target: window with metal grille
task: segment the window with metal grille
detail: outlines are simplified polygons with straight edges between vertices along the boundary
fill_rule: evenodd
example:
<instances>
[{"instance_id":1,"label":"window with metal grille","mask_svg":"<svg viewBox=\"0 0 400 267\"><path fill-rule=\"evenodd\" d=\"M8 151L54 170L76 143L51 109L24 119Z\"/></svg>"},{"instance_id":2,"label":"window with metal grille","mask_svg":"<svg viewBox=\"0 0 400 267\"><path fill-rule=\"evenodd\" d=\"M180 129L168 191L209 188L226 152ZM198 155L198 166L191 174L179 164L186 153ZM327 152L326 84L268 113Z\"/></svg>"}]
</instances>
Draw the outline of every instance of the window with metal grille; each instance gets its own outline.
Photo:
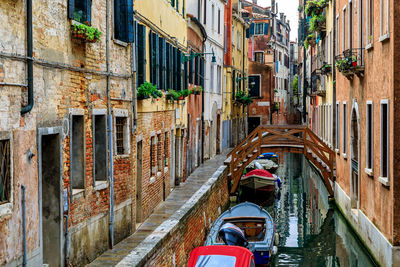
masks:
<instances>
[{"instance_id":1,"label":"window with metal grille","mask_svg":"<svg viewBox=\"0 0 400 267\"><path fill-rule=\"evenodd\" d=\"M10 160L10 140L0 140L0 204L2 204L9 201L10 193L11 181Z\"/></svg>"},{"instance_id":2,"label":"window with metal grille","mask_svg":"<svg viewBox=\"0 0 400 267\"><path fill-rule=\"evenodd\" d=\"M126 122L127 117L116 117L116 142L117 154L125 154L124 143L124 130Z\"/></svg>"}]
</instances>

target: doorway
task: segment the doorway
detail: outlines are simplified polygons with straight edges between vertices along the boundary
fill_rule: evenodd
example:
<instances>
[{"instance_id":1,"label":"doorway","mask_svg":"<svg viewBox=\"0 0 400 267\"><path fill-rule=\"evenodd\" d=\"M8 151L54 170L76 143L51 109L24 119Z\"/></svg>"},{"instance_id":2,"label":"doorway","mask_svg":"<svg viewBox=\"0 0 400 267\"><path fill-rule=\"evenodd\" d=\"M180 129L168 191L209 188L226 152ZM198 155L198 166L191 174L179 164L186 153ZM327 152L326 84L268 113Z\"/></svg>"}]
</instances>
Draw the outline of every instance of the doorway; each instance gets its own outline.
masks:
<instances>
[{"instance_id":1,"label":"doorway","mask_svg":"<svg viewBox=\"0 0 400 267\"><path fill-rule=\"evenodd\" d=\"M63 224L61 193L62 189L61 162L62 159L60 145L60 134L54 132L53 128L46 129L39 130L39 176L40 186L39 191L41 202L40 208L41 226L41 236L43 263L49 266L63 266L64 262L62 233L63 229L62 222Z\"/></svg>"},{"instance_id":2,"label":"doorway","mask_svg":"<svg viewBox=\"0 0 400 267\"><path fill-rule=\"evenodd\" d=\"M143 163L142 165L143 158L143 154L142 141L138 141L140 142L137 142L137 158L136 165L137 163L136 174L136 224L141 223L142 221L142 169Z\"/></svg>"},{"instance_id":3,"label":"doorway","mask_svg":"<svg viewBox=\"0 0 400 267\"><path fill-rule=\"evenodd\" d=\"M259 117L248 117L248 134L249 134L258 127L261 123L261 118Z\"/></svg>"}]
</instances>

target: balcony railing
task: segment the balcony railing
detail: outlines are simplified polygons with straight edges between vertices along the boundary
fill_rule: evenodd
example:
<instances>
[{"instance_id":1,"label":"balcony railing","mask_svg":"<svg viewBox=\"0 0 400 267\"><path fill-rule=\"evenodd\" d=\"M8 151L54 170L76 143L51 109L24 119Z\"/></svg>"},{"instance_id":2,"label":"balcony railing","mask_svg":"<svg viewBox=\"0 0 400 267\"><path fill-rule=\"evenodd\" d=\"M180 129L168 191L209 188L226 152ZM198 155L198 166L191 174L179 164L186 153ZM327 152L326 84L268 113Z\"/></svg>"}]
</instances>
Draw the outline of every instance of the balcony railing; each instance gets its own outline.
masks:
<instances>
[{"instance_id":1,"label":"balcony railing","mask_svg":"<svg viewBox=\"0 0 400 267\"><path fill-rule=\"evenodd\" d=\"M363 57L364 49L360 48L356 48L352 49L349 49L345 51L340 55L335 57L335 62L336 67L338 70L340 72L349 79L353 79L353 75L355 74L359 77L363 77L364 75L364 59Z\"/></svg>"}]
</instances>

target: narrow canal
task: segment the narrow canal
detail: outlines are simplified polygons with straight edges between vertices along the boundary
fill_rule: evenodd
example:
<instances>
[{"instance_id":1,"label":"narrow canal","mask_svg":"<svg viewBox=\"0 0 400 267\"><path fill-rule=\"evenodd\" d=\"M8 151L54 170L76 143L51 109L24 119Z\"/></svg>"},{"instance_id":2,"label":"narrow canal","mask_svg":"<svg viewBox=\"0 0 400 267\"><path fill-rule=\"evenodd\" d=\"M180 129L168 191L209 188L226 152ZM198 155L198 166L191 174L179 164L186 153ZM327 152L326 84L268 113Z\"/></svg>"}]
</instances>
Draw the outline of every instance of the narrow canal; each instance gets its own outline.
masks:
<instances>
[{"instance_id":1,"label":"narrow canal","mask_svg":"<svg viewBox=\"0 0 400 267\"><path fill-rule=\"evenodd\" d=\"M283 182L280 192L274 196L268 195L260 195L242 196L242 201L252 201L264 207L274 218L276 225L276 229L279 234L279 242L278 253L275 257L272 266L358 266L367 267L376 265L367 251L354 234L339 211L328 200L328 193L318 173L308 162L303 155L285 153L280 155L280 166L276 172Z\"/></svg>"}]
</instances>

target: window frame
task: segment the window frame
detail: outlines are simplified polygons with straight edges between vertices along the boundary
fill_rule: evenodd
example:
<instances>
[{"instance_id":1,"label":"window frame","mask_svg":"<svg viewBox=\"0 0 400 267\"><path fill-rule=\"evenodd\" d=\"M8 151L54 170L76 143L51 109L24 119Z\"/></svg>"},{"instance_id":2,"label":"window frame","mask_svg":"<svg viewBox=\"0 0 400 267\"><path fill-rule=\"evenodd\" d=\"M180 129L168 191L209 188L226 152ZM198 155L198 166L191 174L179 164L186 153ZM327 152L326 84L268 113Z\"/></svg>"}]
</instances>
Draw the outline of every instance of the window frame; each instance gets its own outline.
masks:
<instances>
[{"instance_id":1,"label":"window frame","mask_svg":"<svg viewBox=\"0 0 400 267\"><path fill-rule=\"evenodd\" d=\"M113 140L114 144L114 150L113 152L116 157L126 157L130 155L130 141L129 120L129 114L127 109L113 109L113 132L114 136ZM124 144L124 153L122 154L118 154L117 148L116 129L116 119L117 117L121 117L125 118L124 133L123 131L124 136L123 140Z\"/></svg>"},{"instance_id":2,"label":"window frame","mask_svg":"<svg viewBox=\"0 0 400 267\"><path fill-rule=\"evenodd\" d=\"M367 14L366 19L367 20L366 27L367 28L366 35L366 47L365 47L367 50L373 47L373 40L374 36L373 25L374 25L373 20L373 0L367 0L368 2L368 4L366 6L367 10Z\"/></svg>"},{"instance_id":3,"label":"window frame","mask_svg":"<svg viewBox=\"0 0 400 267\"><path fill-rule=\"evenodd\" d=\"M106 144L105 142L106 150L105 154L106 158L106 166L108 165L108 155L107 150L108 152L108 145L107 147L108 142L107 125L108 125L107 110L105 109L93 109L92 116L92 147L93 151L92 155L93 161L93 168L92 172L93 182L93 186L95 186L99 183L107 182L108 180L108 169L106 168L106 175L105 180L98 180L97 182L96 175L96 159L95 161L96 150L95 133L96 129L95 124L96 116L104 116L105 118L105 134Z\"/></svg>"},{"instance_id":4,"label":"window frame","mask_svg":"<svg viewBox=\"0 0 400 267\"><path fill-rule=\"evenodd\" d=\"M340 154L340 101L337 101L336 104L336 115L335 113L336 119L336 131L335 135L336 135L335 145L335 149L336 153Z\"/></svg>"},{"instance_id":5,"label":"window frame","mask_svg":"<svg viewBox=\"0 0 400 267\"><path fill-rule=\"evenodd\" d=\"M379 41L382 42L390 38L390 26L389 28L390 19L389 14L390 16L390 1L388 0L381 0L380 3L380 34ZM386 1L386 29L384 29L384 22L383 15L385 11L384 10L384 1ZM383 31L386 30L386 32Z\"/></svg>"},{"instance_id":6,"label":"window frame","mask_svg":"<svg viewBox=\"0 0 400 267\"><path fill-rule=\"evenodd\" d=\"M262 22L260 23L253 23L255 24L254 29L254 35L264 35L264 23ZM261 28L261 32L258 33L257 30L258 29L257 26L259 26L259 25L263 26Z\"/></svg>"},{"instance_id":7,"label":"window frame","mask_svg":"<svg viewBox=\"0 0 400 267\"><path fill-rule=\"evenodd\" d=\"M0 140L9 140L9 144L10 154L9 153L10 159L10 179L9 184L10 182L9 196L8 201L1 204L0 205L0 217L5 216L12 214L14 201L13 196L14 190L13 185L14 171L13 173L14 168L13 163L13 138L12 131L0 131Z\"/></svg>"},{"instance_id":8,"label":"window frame","mask_svg":"<svg viewBox=\"0 0 400 267\"><path fill-rule=\"evenodd\" d=\"M382 99L380 102L380 175L379 180L383 185L388 186L390 185L390 112L389 99ZM382 173L383 159L382 160L383 139L383 134L382 130L383 126L383 105L387 105L387 132L386 130L387 138L387 167L386 165L387 171L387 176L384 177Z\"/></svg>"},{"instance_id":9,"label":"window frame","mask_svg":"<svg viewBox=\"0 0 400 267\"><path fill-rule=\"evenodd\" d=\"M346 18L347 10L347 6L345 5L342 12L343 17L342 18L342 35L343 39L342 46L342 52L346 50L347 45L346 38Z\"/></svg>"},{"instance_id":10,"label":"window frame","mask_svg":"<svg viewBox=\"0 0 400 267\"><path fill-rule=\"evenodd\" d=\"M251 78L249 77L255 76L259 77L259 95L257 96L253 96L250 94L251 90L250 87L250 83L249 86L249 91L248 93L251 98L262 98L262 75L260 74L249 74L248 77L249 80Z\"/></svg>"},{"instance_id":11,"label":"window frame","mask_svg":"<svg viewBox=\"0 0 400 267\"><path fill-rule=\"evenodd\" d=\"M374 152L374 110L373 101L371 100L367 100L366 103L366 128L365 126L366 132L365 134L366 138L366 157L365 172L370 176L374 175L373 174L374 160L373 156ZM371 111L371 122L369 119L368 105L369 106L371 107L370 113ZM371 161L371 166L368 165L368 160L369 155L370 153ZM369 123L371 123L371 128L369 131L369 126L368 128ZM371 147L369 149L369 139L371 143Z\"/></svg>"},{"instance_id":12,"label":"window frame","mask_svg":"<svg viewBox=\"0 0 400 267\"><path fill-rule=\"evenodd\" d=\"M344 101L342 103L342 118L343 116L342 123L342 130L343 136L342 134L343 142L343 148L342 155L346 160L347 158L347 121L347 103L348 102Z\"/></svg>"}]
</instances>

